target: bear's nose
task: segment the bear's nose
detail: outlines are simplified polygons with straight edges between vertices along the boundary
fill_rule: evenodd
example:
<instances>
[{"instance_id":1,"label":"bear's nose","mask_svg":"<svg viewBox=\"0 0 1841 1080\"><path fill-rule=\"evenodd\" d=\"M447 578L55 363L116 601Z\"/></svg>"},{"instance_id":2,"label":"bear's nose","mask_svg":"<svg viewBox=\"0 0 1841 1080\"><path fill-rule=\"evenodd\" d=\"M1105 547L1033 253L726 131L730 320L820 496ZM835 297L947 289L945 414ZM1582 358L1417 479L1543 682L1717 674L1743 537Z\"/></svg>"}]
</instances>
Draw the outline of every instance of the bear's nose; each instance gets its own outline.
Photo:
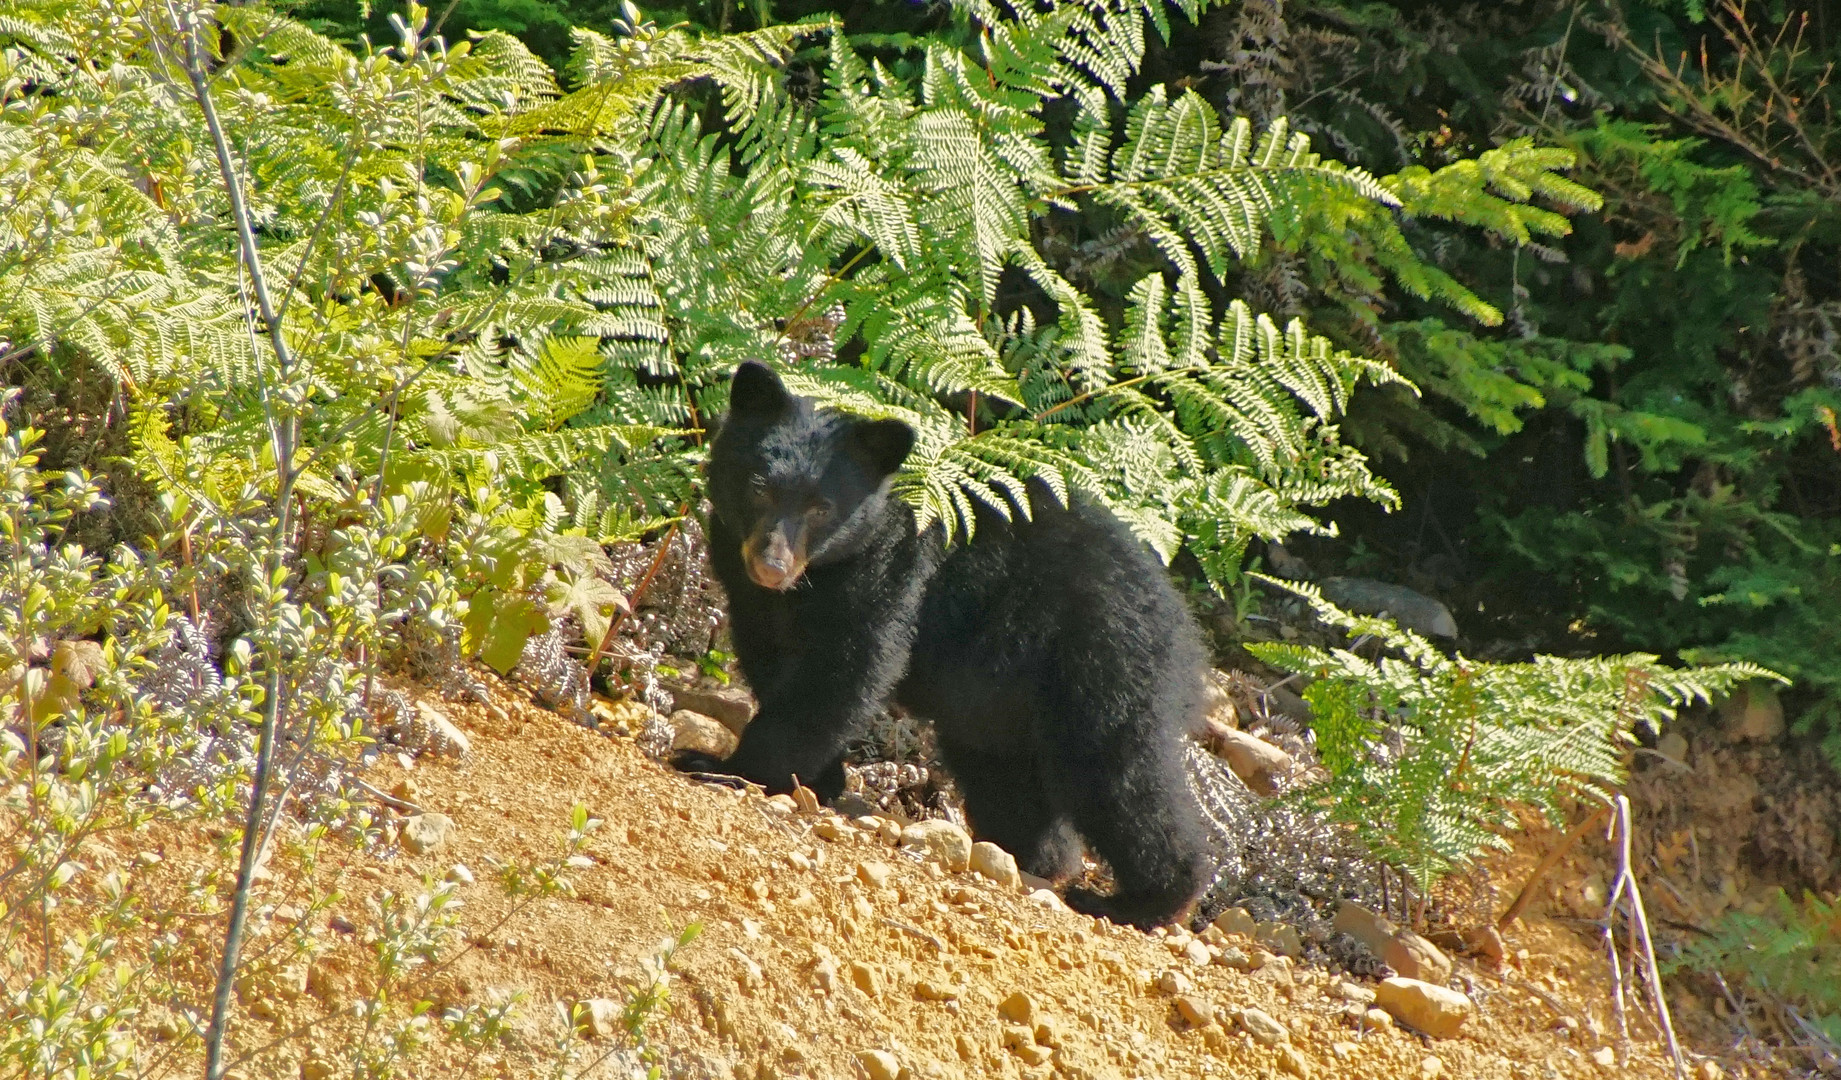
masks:
<instances>
[{"instance_id":1,"label":"bear's nose","mask_svg":"<svg viewBox=\"0 0 1841 1080\"><path fill-rule=\"evenodd\" d=\"M751 579L761 587L783 591L790 588L796 583L804 568L804 561L784 538L776 534L766 542L744 553L747 570Z\"/></svg>"}]
</instances>

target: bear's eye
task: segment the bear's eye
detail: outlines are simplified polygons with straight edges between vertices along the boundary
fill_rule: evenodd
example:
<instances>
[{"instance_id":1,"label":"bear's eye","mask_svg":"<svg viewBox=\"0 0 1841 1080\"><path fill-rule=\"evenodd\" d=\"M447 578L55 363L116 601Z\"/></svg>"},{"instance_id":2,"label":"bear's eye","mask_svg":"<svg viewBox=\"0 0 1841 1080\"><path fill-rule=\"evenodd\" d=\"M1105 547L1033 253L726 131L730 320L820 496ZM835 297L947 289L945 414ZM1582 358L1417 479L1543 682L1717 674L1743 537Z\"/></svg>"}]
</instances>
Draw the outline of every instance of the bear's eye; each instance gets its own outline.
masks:
<instances>
[{"instance_id":1,"label":"bear's eye","mask_svg":"<svg viewBox=\"0 0 1841 1080\"><path fill-rule=\"evenodd\" d=\"M816 520L823 521L829 519L834 509L833 504L829 501L820 501L812 504L809 510L810 515Z\"/></svg>"}]
</instances>

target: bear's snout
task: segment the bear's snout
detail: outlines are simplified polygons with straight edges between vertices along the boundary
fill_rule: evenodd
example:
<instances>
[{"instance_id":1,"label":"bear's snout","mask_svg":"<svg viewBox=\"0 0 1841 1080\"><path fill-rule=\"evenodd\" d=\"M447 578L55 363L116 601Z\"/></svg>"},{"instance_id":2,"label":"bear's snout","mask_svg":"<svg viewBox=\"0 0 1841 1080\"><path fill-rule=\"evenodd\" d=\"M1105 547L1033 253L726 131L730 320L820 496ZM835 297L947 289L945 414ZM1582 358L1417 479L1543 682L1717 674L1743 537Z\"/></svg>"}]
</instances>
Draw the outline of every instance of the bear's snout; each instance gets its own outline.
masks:
<instances>
[{"instance_id":1,"label":"bear's snout","mask_svg":"<svg viewBox=\"0 0 1841 1080\"><path fill-rule=\"evenodd\" d=\"M789 543L783 528L777 528L764 536L758 533L743 544L743 560L750 579L763 588L784 591L791 589L802 575L806 565L802 533Z\"/></svg>"}]
</instances>

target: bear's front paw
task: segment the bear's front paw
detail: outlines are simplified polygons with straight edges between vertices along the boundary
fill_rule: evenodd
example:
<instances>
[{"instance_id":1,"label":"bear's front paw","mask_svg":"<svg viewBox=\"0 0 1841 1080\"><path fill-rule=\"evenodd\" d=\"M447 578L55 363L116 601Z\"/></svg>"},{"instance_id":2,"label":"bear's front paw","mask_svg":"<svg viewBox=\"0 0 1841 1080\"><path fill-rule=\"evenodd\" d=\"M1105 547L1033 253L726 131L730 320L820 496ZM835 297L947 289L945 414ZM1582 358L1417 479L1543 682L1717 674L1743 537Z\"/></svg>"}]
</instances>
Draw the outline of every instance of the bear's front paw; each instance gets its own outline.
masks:
<instances>
[{"instance_id":1,"label":"bear's front paw","mask_svg":"<svg viewBox=\"0 0 1841 1080\"><path fill-rule=\"evenodd\" d=\"M746 781L728 771L723 760L698 751L682 750L672 755L668 762L673 768L703 781L738 788L745 787Z\"/></svg>"}]
</instances>

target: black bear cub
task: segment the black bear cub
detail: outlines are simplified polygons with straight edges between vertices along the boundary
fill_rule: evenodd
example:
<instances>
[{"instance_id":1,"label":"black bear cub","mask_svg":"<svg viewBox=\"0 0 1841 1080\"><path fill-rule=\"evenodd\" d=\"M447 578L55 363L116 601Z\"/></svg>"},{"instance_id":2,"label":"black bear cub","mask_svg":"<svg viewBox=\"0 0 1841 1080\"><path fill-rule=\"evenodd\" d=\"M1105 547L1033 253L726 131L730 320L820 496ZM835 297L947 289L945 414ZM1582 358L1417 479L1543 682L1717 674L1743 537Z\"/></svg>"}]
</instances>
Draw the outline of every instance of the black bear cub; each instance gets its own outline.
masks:
<instances>
[{"instance_id":1,"label":"black bear cub","mask_svg":"<svg viewBox=\"0 0 1841 1080\"><path fill-rule=\"evenodd\" d=\"M1014 853L1024 871L1061 883L1081 870L1082 840L1109 863L1118 886L1112 896L1070 888L1065 901L1076 910L1147 928L1182 916L1210 881L1206 833L1183 769L1181 741L1201 710L1205 656L1195 627L1158 563L1115 517L1101 509L1036 498L1028 522L981 511L973 541L947 549L937 528L918 535L910 507L889 495L889 481L913 447L914 433L900 421L854 418L791 394L769 367L747 362L733 376L730 411L709 451L709 537L712 567L728 593L736 655L761 707L730 758L680 754L679 769L739 776L783 792L798 778L827 800L842 791L845 744L892 702L931 722L975 833Z\"/></svg>"}]
</instances>

